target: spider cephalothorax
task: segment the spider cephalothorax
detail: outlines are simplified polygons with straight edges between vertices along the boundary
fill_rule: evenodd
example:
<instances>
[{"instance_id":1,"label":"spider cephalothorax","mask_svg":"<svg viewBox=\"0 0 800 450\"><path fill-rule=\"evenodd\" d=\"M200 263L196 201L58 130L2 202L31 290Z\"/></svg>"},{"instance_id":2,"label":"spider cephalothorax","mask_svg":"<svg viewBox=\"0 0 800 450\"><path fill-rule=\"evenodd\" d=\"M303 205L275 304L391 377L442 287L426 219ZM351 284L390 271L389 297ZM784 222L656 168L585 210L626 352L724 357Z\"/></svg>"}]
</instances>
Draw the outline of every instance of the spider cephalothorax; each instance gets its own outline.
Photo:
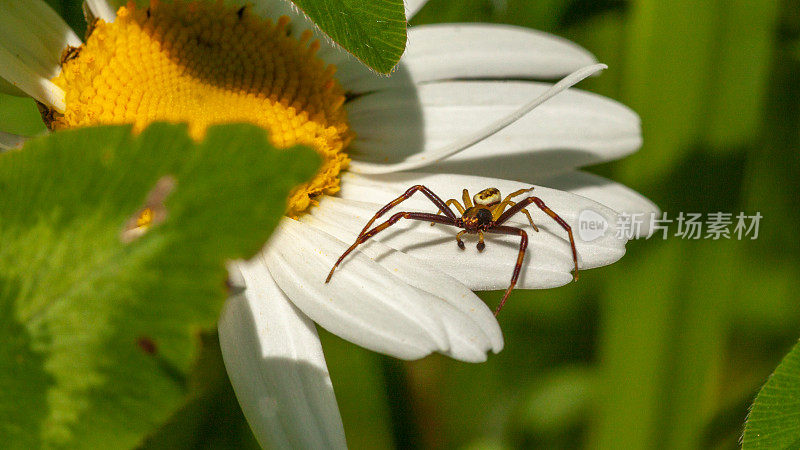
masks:
<instances>
[{"instance_id":1,"label":"spider cephalothorax","mask_svg":"<svg viewBox=\"0 0 800 450\"><path fill-rule=\"evenodd\" d=\"M335 270L345 257L359 245L397 222L402 218L454 226L462 229L456 236L457 245L462 249L466 248L460 237L465 233L478 234L477 250L481 251L485 248L484 233L489 233L521 236L520 247L510 284L494 314L499 313L518 280L528 242L527 233L522 229L503 225L510 217L522 211L535 231L539 231L525 207L533 203L566 230L569 236L574 265L574 280L578 279L578 264L577 253L571 227L538 197L530 196L516 203L510 199L532 190L533 187L516 191L502 199L500 192L497 188L490 188L479 191L471 200L468 190L464 189L462 195L463 205L454 199L444 201L423 185L414 185L403 194L380 209L368 222L362 230L355 241L338 259L330 271L325 282L329 282ZM392 208L410 197L419 190L440 209L436 214L416 212L398 212L382 223L370 229L373 223ZM462 216L456 216L449 206L454 206Z\"/></svg>"}]
</instances>

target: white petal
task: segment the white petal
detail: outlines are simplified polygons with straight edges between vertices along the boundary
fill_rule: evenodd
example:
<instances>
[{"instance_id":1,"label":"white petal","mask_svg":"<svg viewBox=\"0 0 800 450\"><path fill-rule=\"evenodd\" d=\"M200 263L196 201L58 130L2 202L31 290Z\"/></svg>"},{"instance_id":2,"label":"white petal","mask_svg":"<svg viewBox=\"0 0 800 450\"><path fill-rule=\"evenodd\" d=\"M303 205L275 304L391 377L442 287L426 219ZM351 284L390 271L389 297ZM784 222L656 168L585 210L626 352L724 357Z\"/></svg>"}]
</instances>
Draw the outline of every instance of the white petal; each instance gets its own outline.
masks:
<instances>
[{"instance_id":1,"label":"white petal","mask_svg":"<svg viewBox=\"0 0 800 450\"><path fill-rule=\"evenodd\" d=\"M0 6L0 23L0 46L10 53L15 56L37 74L46 78L52 78L58 75L60 70L59 61L59 55L66 46L50 48L45 47L45 43L34 33L30 31L30 26L19 17L4 11L5 7Z\"/></svg>"},{"instance_id":2,"label":"white petal","mask_svg":"<svg viewBox=\"0 0 800 450\"><path fill-rule=\"evenodd\" d=\"M62 89L58 87L49 80L38 74L27 65L10 53L4 48L0 46L0 78L4 79L14 86L44 104L59 111L64 111L65 106L64 93Z\"/></svg>"},{"instance_id":3,"label":"white petal","mask_svg":"<svg viewBox=\"0 0 800 450\"><path fill-rule=\"evenodd\" d=\"M18 135L7 133L0 131L0 150L6 150L14 148L19 148L23 145L27 138Z\"/></svg>"},{"instance_id":4,"label":"white petal","mask_svg":"<svg viewBox=\"0 0 800 450\"><path fill-rule=\"evenodd\" d=\"M435 172L479 173L489 176L528 180L534 176L564 171L576 167L620 158L638 149L641 143L640 119L627 107L607 98L575 89L570 89L540 106L498 133L435 165ZM548 84L524 82L443 82L419 86L417 93L394 91L375 93L357 99L347 105L349 118L357 137L350 154L358 161L390 164L405 160L419 159L485 126L514 112L526 99L540 95L549 88Z\"/></svg>"},{"instance_id":5,"label":"white petal","mask_svg":"<svg viewBox=\"0 0 800 450\"><path fill-rule=\"evenodd\" d=\"M512 113L528 99L540 96L552 86L546 83L457 81L427 84L418 87L415 92L401 90L375 93L360 97L347 104L348 118L358 137L352 146L352 154L356 159L373 162L402 160L421 152L430 152ZM470 168L485 166L491 170L498 163L500 174L508 167L529 176L533 173L551 174L556 170L620 158L639 148L641 141L640 118L626 106L605 97L571 88L540 106L503 130L441 163L455 167L473 163ZM502 158L510 158L509 164L498 160Z\"/></svg>"},{"instance_id":6,"label":"white petal","mask_svg":"<svg viewBox=\"0 0 800 450\"><path fill-rule=\"evenodd\" d=\"M42 0L33 0L29 2L0 2L0 77L10 85L50 107L63 111L64 107L64 92L48 80L58 74L61 53L68 45L77 46L81 45L81 41L59 16Z\"/></svg>"},{"instance_id":7,"label":"white petal","mask_svg":"<svg viewBox=\"0 0 800 450\"><path fill-rule=\"evenodd\" d=\"M23 63L33 72L41 77L49 79L55 77L60 71L60 58L62 53L67 46L81 46L81 41L65 22L44 2L40 0L32 0L27 2L0 2L0 47Z\"/></svg>"},{"instance_id":8,"label":"white petal","mask_svg":"<svg viewBox=\"0 0 800 450\"><path fill-rule=\"evenodd\" d=\"M443 300L471 318L480 331L476 330L472 325L467 329L450 333L455 337L467 338L467 341L456 347L456 351L451 350L448 354L459 359L481 361L485 359L485 342L487 337L492 350L497 353L503 349L503 338L498 322L485 304L464 285L435 267L425 262L398 251L377 241L362 244L358 249L405 283L429 293ZM311 215L306 215L301 218L302 222L331 235L343 242L348 243L354 242L358 233L321 220ZM473 355L468 358L465 351L457 350L464 346ZM467 337L467 333L474 335ZM483 344L477 346L478 341ZM457 354L464 354L460 358Z\"/></svg>"},{"instance_id":9,"label":"white petal","mask_svg":"<svg viewBox=\"0 0 800 450\"><path fill-rule=\"evenodd\" d=\"M85 0L86 4L94 16L95 17L103 20L109 23L113 22L116 18L116 11L120 5L106 0Z\"/></svg>"},{"instance_id":10,"label":"white petal","mask_svg":"<svg viewBox=\"0 0 800 450\"><path fill-rule=\"evenodd\" d=\"M641 226L637 230L636 237L648 236L652 220L659 218L660 208L648 199L637 192L623 185L599 176L585 172L573 171L564 174L550 177L541 178L533 180L536 184L539 184L585 197L604 205L619 213L623 213L634 216Z\"/></svg>"},{"instance_id":11,"label":"white petal","mask_svg":"<svg viewBox=\"0 0 800 450\"><path fill-rule=\"evenodd\" d=\"M227 371L243 411L258 441L264 448L323 448L346 449L345 435L328 371L314 324L293 306L277 286L262 263L257 260L239 265L247 289L241 294L228 299L219 322L220 343Z\"/></svg>"},{"instance_id":12,"label":"white petal","mask_svg":"<svg viewBox=\"0 0 800 450\"><path fill-rule=\"evenodd\" d=\"M377 77L368 71L347 65L340 66L339 79L346 88L357 93L409 87L426 82L451 79L511 79L551 79L563 77L576 70L596 62L593 55L581 47L565 39L545 33L525 28L506 25L484 24L438 24L418 26L409 29L407 48L397 72L388 77Z\"/></svg>"},{"instance_id":13,"label":"white petal","mask_svg":"<svg viewBox=\"0 0 800 450\"><path fill-rule=\"evenodd\" d=\"M493 347L492 339L483 331L475 315L491 313L468 289L454 290L446 299L407 283L403 280L421 273L406 260L390 253L382 255L380 264L360 252L347 258L328 283L324 280L337 257L349 246L330 235L308 225L286 218L271 238L265 253L266 263L274 279L294 304L317 323L343 338L369 349L404 359L417 359L436 351L467 361L485 361L487 351ZM476 308L484 308L471 314L465 313L457 302L469 303ZM431 282L423 277L418 284L424 288Z\"/></svg>"},{"instance_id":14,"label":"white petal","mask_svg":"<svg viewBox=\"0 0 800 450\"><path fill-rule=\"evenodd\" d=\"M405 6L406 17L409 22L416 14L429 0L404 0Z\"/></svg>"},{"instance_id":15,"label":"white petal","mask_svg":"<svg viewBox=\"0 0 800 450\"><path fill-rule=\"evenodd\" d=\"M454 239L457 228L441 225L431 226L426 223L402 220L375 238L387 245L427 262L475 290L504 289L509 285L519 248L519 237L488 235L485 251L479 252L474 248L475 238L466 235L467 250L459 250ZM454 198L461 199L461 190L466 187L473 194L487 187L498 187L504 195L532 185L503 180L455 175L403 173L367 177L349 173L342 177L341 198L324 198L319 207L311 210L311 214L323 221L358 233L379 208L404 192L412 185L423 184L444 199ZM528 233L529 244L518 284L519 288L550 288L569 283L573 262L566 231L535 207L528 207L540 231L536 232L528 225L525 216L520 214L509 220L508 225L521 228ZM546 188L536 187L532 194L538 196L573 228L580 268L585 269L607 265L619 259L624 253L625 238L617 238L610 226L605 232L591 240L583 241L578 232L578 217L582 211L591 210L610 225L616 223L616 214L611 210L586 198ZM421 194L417 194L393 210L435 212L437 208Z\"/></svg>"},{"instance_id":16,"label":"white petal","mask_svg":"<svg viewBox=\"0 0 800 450\"><path fill-rule=\"evenodd\" d=\"M585 67L569 75L554 85L548 87L543 91L533 93L533 98L528 97L524 103L515 105L510 111L506 110L488 120L484 120L477 128L473 128L466 133L452 138L440 145L419 153L401 155L404 159L387 163L374 161L354 161L349 168L353 171L360 173L387 173L423 167L453 156L475 145L484 141L513 124L544 103L583 79L607 67L604 65L599 64ZM366 131L363 127L353 127L356 132ZM407 120L414 121L413 110L411 115ZM411 134L410 139L414 139L415 135ZM417 117L421 114L417 110ZM353 109L349 106L348 111Z\"/></svg>"},{"instance_id":17,"label":"white petal","mask_svg":"<svg viewBox=\"0 0 800 450\"><path fill-rule=\"evenodd\" d=\"M525 164L514 165L494 164L489 161L481 161L477 160L458 164L459 173L471 174L479 173L483 176L505 179L544 186L588 198L617 212L636 216L641 219L641 231L635 236L640 237L646 236L650 230L651 218L661 213L660 208L648 199L637 192L619 183L590 173L578 171L571 171L555 175L542 175ZM447 163L429 167L431 171L437 173L449 173L453 167L445 168L439 167ZM535 162L535 156L530 159Z\"/></svg>"}]
</instances>

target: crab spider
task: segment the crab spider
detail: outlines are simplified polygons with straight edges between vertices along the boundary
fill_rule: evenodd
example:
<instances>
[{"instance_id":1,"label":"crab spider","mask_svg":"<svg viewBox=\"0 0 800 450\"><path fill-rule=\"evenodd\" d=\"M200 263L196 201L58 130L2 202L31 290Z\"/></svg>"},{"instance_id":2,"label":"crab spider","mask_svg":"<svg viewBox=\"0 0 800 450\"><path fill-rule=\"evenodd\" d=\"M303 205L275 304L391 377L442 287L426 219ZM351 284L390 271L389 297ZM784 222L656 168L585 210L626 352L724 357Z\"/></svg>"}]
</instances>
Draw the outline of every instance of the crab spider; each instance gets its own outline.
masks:
<instances>
[{"instance_id":1,"label":"crab spider","mask_svg":"<svg viewBox=\"0 0 800 450\"><path fill-rule=\"evenodd\" d=\"M571 227L557 214L553 211L538 197L530 196L516 203L510 199L531 191L533 187L516 191L502 199L499 189L493 187L482 190L470 198L468 190L464 189L462 195L463 205L454 199L444 201L424 185L414 185L403 194L381 208L368 222L362 230L355 241L338 259L331 269L325 281L329 282L335 270L345 257L359 245L404 218L453 226L462 229L456 236L458 247L464 250L465 246L460 237L464 234L478 234L479 240L477 248L480 252L485 248L484 233L515 235L520 236L520 247L510 284L495 312L495 316L499 313L518 280L528 243L528 234L519 228L502 225L511 217L520 212L524 213L534 230L539 232L526 208L529 204L534 204L559 224L568 233L574 264L573 280L578 280L578 261L576 248ZM416 192L422 192L439 210L436 214L419 212L398 212L382 223L370 229L373 223L395 206L408 199ZM454 206L461 216L455 214L449 206Z\"/></svg>"}]
</instances>

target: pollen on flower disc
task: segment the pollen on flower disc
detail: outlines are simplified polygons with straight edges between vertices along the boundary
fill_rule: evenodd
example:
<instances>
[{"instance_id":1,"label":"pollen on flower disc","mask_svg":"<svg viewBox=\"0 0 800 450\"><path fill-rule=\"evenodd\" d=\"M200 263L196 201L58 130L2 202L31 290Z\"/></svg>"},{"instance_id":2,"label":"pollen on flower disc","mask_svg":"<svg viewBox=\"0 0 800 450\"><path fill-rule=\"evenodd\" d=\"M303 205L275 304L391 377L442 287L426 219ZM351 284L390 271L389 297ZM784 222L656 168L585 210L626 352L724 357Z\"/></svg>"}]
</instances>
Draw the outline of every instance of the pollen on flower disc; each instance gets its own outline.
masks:
<instances>
[{"instance_id":1,"label":"pollen on flower disc","mask_svg":"<svg viewBox=\"0 0 800 450\"><path fill-rule=\"evenodd\" d=\"M66 110L54 117L51 127L55 129L104 124L132 123L138 132L154 121L187 122L193 139L202 139L209 125L234 122L250 122L268 130L272 145L281 148L302 144L314 148L324 160L319 173L312 181L296 189L289 200L287 215L296 216L309 207L317 196L338 191L338 173L349 161L343 150L352 139L344 107L344 91L334 77L335 67L326 64L315 55L319 45L307 30L298 41L288 33L289 19L283 16L275 23L248 13L246 9L230 8L214 2L152 2L149 8L139 8L133 2L119 9L114 23L98 22L80 51L65 61L60 75L52 81L65 91Z\"/></svg>"}]
</instances>

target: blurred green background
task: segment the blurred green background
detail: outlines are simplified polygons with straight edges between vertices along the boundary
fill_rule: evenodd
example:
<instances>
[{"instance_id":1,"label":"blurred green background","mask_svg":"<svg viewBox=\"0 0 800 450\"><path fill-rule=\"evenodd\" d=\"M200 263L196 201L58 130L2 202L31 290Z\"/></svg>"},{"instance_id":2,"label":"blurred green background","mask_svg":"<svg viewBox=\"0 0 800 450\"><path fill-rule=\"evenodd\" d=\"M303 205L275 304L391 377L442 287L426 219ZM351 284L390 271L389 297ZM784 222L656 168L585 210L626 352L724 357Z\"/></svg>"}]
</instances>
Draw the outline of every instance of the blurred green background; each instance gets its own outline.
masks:
<instances>
[{"instance_id":1,"label":"blurred green background","mask_svg":"<svg viewBox=\"0 0 800 450\"><path fill-rule=\"evenodd\" d=\"M579 283L548 291L517 291L499 318L506 340L505 350L482 365L463 364L437 355L413 363L378 356L320 331L351 448L456 448L479 449L529 448L654 449L737 448L748 407L760 386L800 335L800 310L795 303L800 286L797 196L800 178L800 2L789 0L685 0L665 2L654 0L432 0L411 24L468 21L510 23L556 33L583 45L611 68L580 86L631 105L642 117L645 145L636 155L589 170L624 183L654 200L672 219L680 212L762 213L758 240L684 240L674 237L629 243L627 256L610 267L583 272ZM212 346L198 383L204 392L151 440L150 447L238 448L255 446ZM0 130L31 135L44 129L32 101L0 96ZM50 1L81 34L83 26L78 0ZM501 293L482 295L493 306Z\"/></svg>"}]
</instances>

